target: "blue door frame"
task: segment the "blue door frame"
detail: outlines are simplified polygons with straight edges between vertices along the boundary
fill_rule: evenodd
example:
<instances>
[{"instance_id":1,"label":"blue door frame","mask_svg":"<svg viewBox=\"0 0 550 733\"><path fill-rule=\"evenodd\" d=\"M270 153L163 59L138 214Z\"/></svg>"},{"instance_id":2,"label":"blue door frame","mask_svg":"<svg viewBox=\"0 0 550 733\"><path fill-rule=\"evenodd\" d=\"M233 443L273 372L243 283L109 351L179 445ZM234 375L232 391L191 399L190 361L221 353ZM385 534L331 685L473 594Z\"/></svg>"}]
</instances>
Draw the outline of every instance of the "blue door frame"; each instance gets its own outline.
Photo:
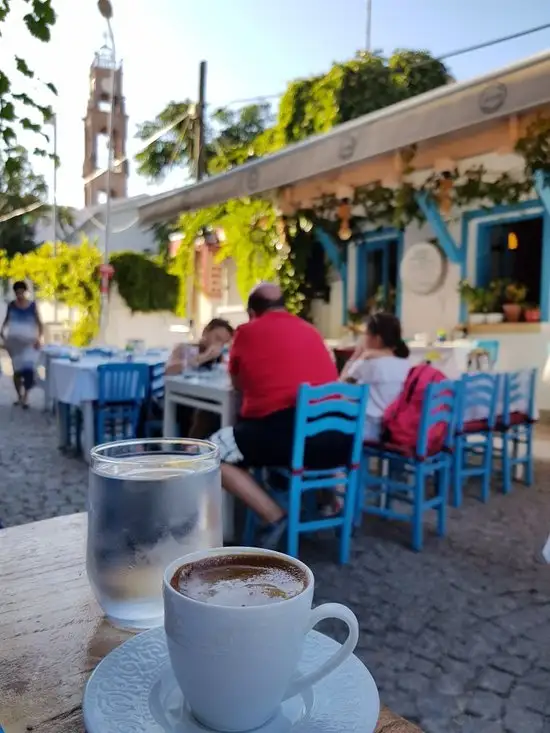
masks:
<instances>
[{"instance_id":1,"label":"blue door frame","mask_svg":"<svg viewBox=\"0 0 550 733\"><path fill-rule=\"evenodd\" d=\"M542 264L541 273L541 321L550 321L550 215L543 207L540 200L534 199L516 204L499 206L488 209L482 209L466 212L462 218L462 246L465 252L468 245L468 227L472 221L496 215L507 215L505 219L480 222L477 230L476 243L475 285L480 284L485 280L485 274L481 269L479 253L487 247L490 234L490 228L502 224L511 224L537 218L543 218ZM461 303L460 318L463 323L467 320L467 309L465 303ZM466 257L462 265L461 278L466 280L468 275Z\"/></svg>"},{"instance_id":2,"label":"blue door frame","mask_svg":"<svg viewBox=\"0 0 550 733\"><path fill-rule=\"evenodd\" d=\"M357 309L361 309L365 304L367 296L367 271L366 260L369 253L382 250L383 256L383 284L387 297L389 286L389 246L390 242L396 242L397 250L396 255L398 269L402 259L404 235L402 231L390 227L376 231L363 233L360 238L356 238L356 295L355 300ZM400 280L398 271L396 281L396 314L399 318L401 314L401 291Z\"/></svg>"}]
</instances>

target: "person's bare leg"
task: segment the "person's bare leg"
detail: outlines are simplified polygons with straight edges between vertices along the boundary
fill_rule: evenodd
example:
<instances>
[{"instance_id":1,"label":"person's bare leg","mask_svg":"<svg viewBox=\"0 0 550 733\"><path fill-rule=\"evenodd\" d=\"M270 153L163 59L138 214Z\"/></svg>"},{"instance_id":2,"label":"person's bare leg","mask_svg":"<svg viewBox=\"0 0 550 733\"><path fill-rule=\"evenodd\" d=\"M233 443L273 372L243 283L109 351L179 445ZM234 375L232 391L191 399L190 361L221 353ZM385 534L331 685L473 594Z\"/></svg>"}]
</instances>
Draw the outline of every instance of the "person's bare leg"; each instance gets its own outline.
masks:
<instances>
[{"instance_id":1,"label":"person's bare leg","mask_svg":"<svg viewBox=\"0 0 550 733\"><path fill-rule=\"evenodd\" d=\"M22 397L21 392L21 380L18 374L14 373L13 378L13 382L14 386L17 396L17 400L16 404L21 404Z\"/></svg>"},{"instance_id":2,"label":"person's bare leg","mask_svg":"<svg viewBox=\"0 0 550 733\"><path fill-rule=\"evenodd\" d=\"M268 524L273 524L281 520L285 515L284 511L279 506L254 480L248 471L242 469L230 464L222 464L221 469L222 485L225 490L242 501Z\"/></svg>"}]
</instances>

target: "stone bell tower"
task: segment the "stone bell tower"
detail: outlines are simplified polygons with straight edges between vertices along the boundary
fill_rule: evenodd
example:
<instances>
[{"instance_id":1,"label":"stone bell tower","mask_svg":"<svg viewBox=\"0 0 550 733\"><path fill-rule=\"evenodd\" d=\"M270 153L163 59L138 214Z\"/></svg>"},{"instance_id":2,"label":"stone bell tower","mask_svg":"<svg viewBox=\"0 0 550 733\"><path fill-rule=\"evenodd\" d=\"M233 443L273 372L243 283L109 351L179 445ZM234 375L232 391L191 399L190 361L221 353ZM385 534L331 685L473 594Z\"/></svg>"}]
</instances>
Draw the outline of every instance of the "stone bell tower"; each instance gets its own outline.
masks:
<instances>
[{"instance_id":1,"label":"stone bell tower","mask_svg":"<svg viewBox=\"0 0 550 733\"><path fill-rule=\"evenodd\" d=\"M96 171L107 168L109 121L111 102L111 95L114 94L113 137L113 161L120 160L126 156L127 118L123 93L123 75L122 66L116 64L112 50L105 44L95 55L90 71L90 82L87 112L84 119L85 129L85 153L83 171L86 208L103 202L100 200L107 195L107 186L106 173L94 178ZM111 174L111 199L127 197L128 164L124 162L113 166Z\"/></svg>"}]
</instances>

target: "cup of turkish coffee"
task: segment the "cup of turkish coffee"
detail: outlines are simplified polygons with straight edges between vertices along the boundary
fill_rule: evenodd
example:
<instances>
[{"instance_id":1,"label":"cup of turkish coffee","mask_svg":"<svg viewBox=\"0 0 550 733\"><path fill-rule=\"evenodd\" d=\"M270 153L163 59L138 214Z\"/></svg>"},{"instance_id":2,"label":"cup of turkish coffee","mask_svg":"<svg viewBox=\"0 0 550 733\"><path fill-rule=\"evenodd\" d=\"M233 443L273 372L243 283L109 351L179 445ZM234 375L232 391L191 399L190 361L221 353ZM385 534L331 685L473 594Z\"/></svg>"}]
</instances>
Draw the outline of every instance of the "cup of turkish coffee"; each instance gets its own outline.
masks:
<instances>
[{"instance_id":1,"label":"cup of turkish coffee","mask_svg":"<svg viewBox=\"0 0 550 733\"><path fill-rule=\"evenodd\" d=\"M173 672L193 715L204 726L226 733L239 733L259 728L277 714L281 702L302 692L336 669L352 654L358 641L359 629L357 619L350 609L338 603L326 603L312 610L314 579L312 571L302 562L279 552L254 548L227 547L210 549L187 555L171 564L166 570L163 582L166 638ZM331 658L320 662L318 669L306 676L297 673L305 637L322 619L338 618L348 626L348 638Z\"/></svg>"}]
</instances>

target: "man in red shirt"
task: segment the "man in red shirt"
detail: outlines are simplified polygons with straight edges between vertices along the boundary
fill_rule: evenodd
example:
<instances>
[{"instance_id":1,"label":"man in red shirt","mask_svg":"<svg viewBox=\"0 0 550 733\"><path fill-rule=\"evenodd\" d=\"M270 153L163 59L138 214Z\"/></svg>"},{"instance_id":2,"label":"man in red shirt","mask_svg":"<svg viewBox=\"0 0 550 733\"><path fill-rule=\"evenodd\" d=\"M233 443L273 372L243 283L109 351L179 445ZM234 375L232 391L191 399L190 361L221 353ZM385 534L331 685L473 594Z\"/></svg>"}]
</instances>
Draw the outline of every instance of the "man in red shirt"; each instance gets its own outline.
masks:
<instances>
[{"instance_id":1,"label":"man in red shirt","mask_svg":"<svg viewBox=\"0 0 550 733\"><path fill-rule=\"evenodd\" d=\"M250 322L237 328L230 356L229 370L234 387L242 393L241 413L235 426L223 428L210 438L219 447L222 464L222 481L224 488L242 500L267 523L263 546L275 546L286 528L286 519L283 511L254 480L246 468L253 466L262 467L288 467L291 462L294 432L295 407L299 388L302 384L318 385L338 381L338 375L336 367L319 333L312 325L285 310L282 292L277 285L263 283L252 291L247 306ZM327 441L322 434L309 441L306 460L309 468L329 468L340 464L343 451L349 451L349 443L345 439L341 446L332 434Z\"/></svg>"}]
</instances>

